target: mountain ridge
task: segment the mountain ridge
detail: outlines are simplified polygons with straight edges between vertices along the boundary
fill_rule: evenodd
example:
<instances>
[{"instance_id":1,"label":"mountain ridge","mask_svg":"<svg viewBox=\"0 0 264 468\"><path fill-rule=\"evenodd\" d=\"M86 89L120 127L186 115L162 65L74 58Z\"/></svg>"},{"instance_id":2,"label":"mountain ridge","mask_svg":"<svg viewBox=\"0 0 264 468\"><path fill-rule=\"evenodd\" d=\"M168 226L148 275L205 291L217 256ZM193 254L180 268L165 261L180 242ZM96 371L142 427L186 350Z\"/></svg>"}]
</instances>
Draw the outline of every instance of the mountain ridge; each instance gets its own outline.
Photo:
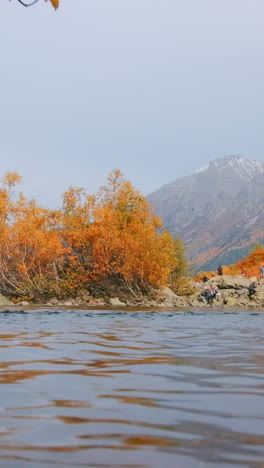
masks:
<instances>
[{"instance_id":1,"label":"mountain ridge","mask_svg":"<svg viewBox=\"0 0 264 468\"><path fill-rule=\"evenodd\" d=\"M202 168L190 175L178 179L161 187L148 196L148 200L153 205L158 216L162 218L165 229L169 230L175 237L180 237L184 242L189 260L197 268L203 268L210 262L215 263L229 252L240 249L249 249L256 242L264 238L263 228L264 222L263 216L264 208L264 162L249 160L238 155L232 155L211 161L206 167Z\"/></svg>"}]
</instances>

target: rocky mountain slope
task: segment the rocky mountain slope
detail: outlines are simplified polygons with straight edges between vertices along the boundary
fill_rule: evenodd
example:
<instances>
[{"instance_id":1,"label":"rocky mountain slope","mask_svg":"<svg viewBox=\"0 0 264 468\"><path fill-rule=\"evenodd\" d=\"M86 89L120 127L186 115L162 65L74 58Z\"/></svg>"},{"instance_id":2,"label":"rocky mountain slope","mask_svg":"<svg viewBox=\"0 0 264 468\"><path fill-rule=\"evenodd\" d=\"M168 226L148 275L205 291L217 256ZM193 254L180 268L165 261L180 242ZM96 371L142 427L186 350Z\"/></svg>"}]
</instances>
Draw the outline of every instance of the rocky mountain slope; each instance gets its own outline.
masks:
<instances>
[{"instance_id":1,"label":"rocky mountain slope","mask_svg":"<svg viewBox=\"0 0 264 468\"><path fill-rule=\"evenodd\" d=\"M156 213L162 218L165 228L170 231L173 235L182 239L186 246L189 259L193 265L200 269L216 269L218 263L230 264L247 254L254 243L263 241L264 237L264 162L251 161L239 156L230 156L210 162L208 166L187 177L181 178L161 188L149 195L148 199L155 208Z\"/></svg>"}]
</instances>

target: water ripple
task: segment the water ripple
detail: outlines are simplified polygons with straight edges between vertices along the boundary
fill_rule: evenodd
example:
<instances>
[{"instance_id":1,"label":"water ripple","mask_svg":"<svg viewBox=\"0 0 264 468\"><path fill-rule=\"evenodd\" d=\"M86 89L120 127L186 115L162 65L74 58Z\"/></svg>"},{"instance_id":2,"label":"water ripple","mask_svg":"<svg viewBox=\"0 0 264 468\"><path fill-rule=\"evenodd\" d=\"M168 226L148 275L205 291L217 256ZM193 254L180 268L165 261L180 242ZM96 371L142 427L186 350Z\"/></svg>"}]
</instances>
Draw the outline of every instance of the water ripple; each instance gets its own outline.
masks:
<instances>
[{"instance_id":1,"label":"water ripple","mask_svg":"<svg viewBox=\"0 0 264 468\"><path fill-rule=\"evenodd\" d=\"M0 341L1 354L0 371L1 402L0 407L0 466L26 468L31 464L37 468L62 466L110 468L115 467L136 468L181 466L185 468L208 467L264 467L264 347L263 343L264 315L260 312L231 312L178 311L172 312L59 310L6 311L0 313L1 324Z\"/></svg>"}]
</instances>

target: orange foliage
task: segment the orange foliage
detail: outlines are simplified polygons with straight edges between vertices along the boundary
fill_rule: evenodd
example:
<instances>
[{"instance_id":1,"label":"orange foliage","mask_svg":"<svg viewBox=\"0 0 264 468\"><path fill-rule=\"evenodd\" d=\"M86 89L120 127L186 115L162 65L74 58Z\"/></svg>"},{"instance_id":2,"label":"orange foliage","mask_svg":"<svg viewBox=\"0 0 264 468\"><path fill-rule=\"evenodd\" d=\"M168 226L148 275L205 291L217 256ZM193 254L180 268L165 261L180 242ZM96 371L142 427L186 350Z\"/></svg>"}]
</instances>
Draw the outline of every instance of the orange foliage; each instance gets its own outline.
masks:
<instances>
[{"instance_id":1,"label":"orange foliage","mask_svg":"<svg viewBox=\"0 0 264 468\"><path fill-rule=\"evenodd\" d=\"M239 274L245 269L247 277L260 276L260 268L264 263L264 250L262 246L257 246L244 260L239 260L236 264L225 267L228 274L234 275Z\"/></svg>"},{"instance_id":2,"label":"orange foliage","mask_svg":"<svg viewBox=\"0 0 264 468\"><path fill-rule=\"evenodd\" d=\"M61 215L57 212L38 207L34 201L27 201L21 193L17 201L12 201L7 190L3 188L0 194L1 219L0 226L0 270L1 286L2 292L6 292L21 295L30 295L37 292L40 294L44 293L49 289L48 282L51 280L55 281L59 279L59 268L63 263L65 255L69 250L63 246L61 240L60 229L58 229L58 222L60 221Z\"/></svg>"},{"instance_id":3,"label":"orange foliage","mask_svg":"<svg viewBox=\"0 0 264 468\"><path fill-rule=\"evenodd\" d=\"M209 279L215 277L219 275L218 271L199 271L193 279L195 280L193 281L201 282L204 276L205 278L205 276ZM223 275L227 275L231 274L229 268L229 267L224 265L223 267L222 265ZM234 273L232 274L236 274L238 273Z\"/></svg>"},{"instance_id":4,"label":"orange foliage","mask_svg":"<svg viewBox=\"0 0 264 468\"><path fill-rule=\"evenodd\" d=\"M59 0L49 0L50 1L55 9L57 9L59 6ZM47 0L45 0L47 1L49 1Z\"/></svg>"},{"instance_id":5,"label":"orange foliage","mask_svg":"<svg viewBox=\"0 0 264 468\"><path fill-rule=\"evenodd\" d=\"M70 187L63 195L63 206L61 211L48 210L38 206L35 201L29 201L21 193L15 200L9 190L22 179L17 173L7 173L2 180L3 185L0 189L0 274L2 292L20 296L61 295L77 294L80 289L86 288L92 283L107 280L125 288L132 293L145 292L154 287L166 284L170 273L178 264L173 240L168 232L160 233L161 222L153 213L149 204L139 191L135 190L129 182L125 180L120 171L115 171L108 177L108 184L102 188L97 195L89 196L83 188Z\"/></svg>"},{"instance_id":6,"label":"orange foliage","mask_svg":"<svg viewBox=\"0 0 264 468\"><path fill-rule=\"evenodd\" d=\"M10 189L15 187L15 185L19 184L22 180L22 178L18 173L14 171L15 172L6 172L6 173L2 179L2 184Z\"/></svg>"},{"instance_id":7,"label":"orange foliage","mask_svg":"<svg viewBox=\"0 0 264 468\"><path fill-rule=\"evenodd\" d=\"M75 273L78 269L81 278L85 281L90 280L97 280L102 277L110 278L124 285L131 290L146 290L153 285L157 286L166 283L170 272L178 264L174 252L173 240L168 233L157 233L162 223L153 214L150 206L140 192L135 190L129 182L124 179L120 171L115 171L108 177L108 185L101 188L100 192L94 197L86 196L84 190L72 188L64 194L64 217L66 241L70 246L78 259L77 266L75 261L71 265Z\"/></svg>"},{"instance_id":8,"label":"orange foliage","mask_svg":"<svg viewBox=\"0 0 264 468\"><path fill-rule=\"evenodd\" d=\"M256 246L254 250L245 258L242 260L238 260L237 263L229 266L223 266L223 274L228 275L240 275L244 272L245 276L249 278L255 276L260 278L260 267L264 265L264 248L261 246ZM211 272L200 271L198 275L194 279L199 282L203 276L207 276L209 278L213 277L218 275L218 272L209 271Z\"/></svg>"}]
</instances>

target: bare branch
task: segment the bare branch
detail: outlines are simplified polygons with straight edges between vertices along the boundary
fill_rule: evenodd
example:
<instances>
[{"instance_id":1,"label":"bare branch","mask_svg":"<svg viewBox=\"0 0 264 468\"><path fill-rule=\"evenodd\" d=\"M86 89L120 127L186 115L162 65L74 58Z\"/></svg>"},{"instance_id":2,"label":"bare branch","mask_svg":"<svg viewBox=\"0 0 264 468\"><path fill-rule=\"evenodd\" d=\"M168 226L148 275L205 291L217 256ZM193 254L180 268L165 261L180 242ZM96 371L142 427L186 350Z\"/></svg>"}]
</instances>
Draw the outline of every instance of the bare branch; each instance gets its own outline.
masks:
<instances>
[{"instance_id":1,"label":"bare branch","mask_svg":"<svg viewBox=\"0 0 264 468\"><path fill-rule=\"evenodd\" d=\"M31 6L35 4L40 0L35 0L32 2L27 4L22 1L23 0L18 0L19 3L26 7L27 7Z\"/></svg>"}]
</instances>

